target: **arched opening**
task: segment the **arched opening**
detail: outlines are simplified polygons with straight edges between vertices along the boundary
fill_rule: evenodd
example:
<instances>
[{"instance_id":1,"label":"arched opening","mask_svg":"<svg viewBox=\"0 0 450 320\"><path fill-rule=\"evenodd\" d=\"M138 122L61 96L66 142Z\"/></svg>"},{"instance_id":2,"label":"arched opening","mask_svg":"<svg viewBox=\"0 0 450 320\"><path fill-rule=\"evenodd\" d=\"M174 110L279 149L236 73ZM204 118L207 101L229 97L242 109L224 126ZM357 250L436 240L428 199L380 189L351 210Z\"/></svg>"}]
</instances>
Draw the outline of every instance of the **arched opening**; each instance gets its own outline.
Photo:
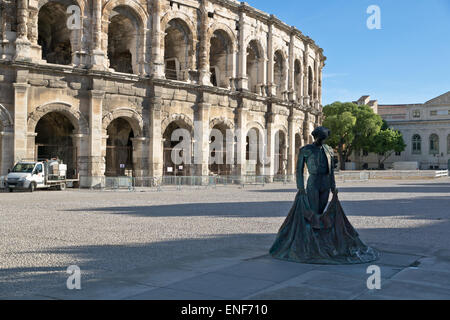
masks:
<instances>
[{"instance_id":1,"label":"arched opening","mask_svg":"<svg viewBox=\"0 0 450 320\"><path fill-rule=\"evenodd\" d=\"M67 165L67 178L71 179L76 178L78 173L77 162L77 149L73 142L72 136L74 129L72 122L63 114L56 112L50 112L42 117L38 122L35 129L36 136L35 141L35 155L36 159L41 161L56 158L62 160L63 163Z\"/></svg>"},{"instance_id":2,"label":"arched opening","mask_svg":"<svg viewBox=\"0 0 450 320\"><path fill-rule=\"evenodd\" d=\"M247 48L247 66L248 88L250 92L256 93L260 93L260 88L258 86L262 84L263 60L263 54L259 44L256 40L252 40L249 44Z\"/></svg>"},{"instance_id":3,"label":"arched opening","mask_svg":"<svg viewBox=\"0 0 450 320\"><path fill-rule=\"evenodd\" d=\"M264 168L262 162L261 156L264 155L265 150L263 150L264 143L262 133L259 129L255 127L250 129L247 134L246 139L246 162L247 160L246 169L247 175L253 175L260 176L264 174Z\"/></svg>"},{"instance_id":4,"label":"arched opening","mask_svg":"<svg viewBox=\"0 0 450 320\"><path fill-rule=\"evenodd\" d=\"M140 24L134 12L128 6L117 6L111 13L109 18L108 35L108 58L110 63L110 67L117 72L135 74L139 74L138 52L141 45L139 34Z\"/></svg>"},{"instance_id":5,"label":"arched opening","mask_svg":"<svg viewBox=\"0 0 450 320\"><path fill-rule=\"evenodd\" d=\"M421 136L417 134L415 134L412 138L412 153L415 154L421 154L422 152L422 143Z\"/></svg>"},{"instance_id":6,"label":"arched opening","mask_svg":"<svg viewBox=\"0 0 450 320\"><path fill-rule=\"evenodd\" d=\"M439 136L436 134L432 134L430 137L429 146L430 146L429 150L431 155L434 155L439 154Z\"/></svg>"},{"instance_id":7,"label":"arched opening","mask_svg":"<svg viewBox=\"0 0 450 320\"><path fill-rule=\"evenodd\" d=\"M189 125L182 121L172 121L163 133L163 150L164 176L189 176L193 173L192 162L192 129Z\"/></svg>"},{"instance_id":8,"label":"arched opening","mask_svg":"<svg viewBox=\"0 0 450 320\"><path fill-rule=\"evenodd\" d=\"M226 32L222 30L216 30L213 34L210 41L210 55L209 60L210 62L211 80L212 85L217 87L228 88L230 85L230 79L232 76L233 61L232 60L232 43L230 38Z\"/></svg>"},{"instance_id":9,"label":"arched opening","mask_svg":"<svg viewBox=\"0 0 450 320\"><path fill-rule=\"evenodd\" d=\"M274 169L275 175L280 176L286 176L287 174L287 145L286 134L281 130L280 130L276 133L275 138L275 146L274 161L275 167Z\"/></svg>"},{"instance_id":10,"label":"arched opening","mask_svg":"<svg viewBox=\"0 0 450 320\"><path fill-rule=\"evenodd\" d=\"M213 127L211 131L210 138L210 152L209 171L213 174L224 176L232 174L232 163L234 158L232 152L234 145L234 135L228 137L232 141L227 141L227 134L229 135L230 129L227 125L223 124L218 124Z\"/></svg>"},{"instance_id":11,"label":"arched opening","mask_svg":"<svg viewBox=\"0 0 450 320\"><path fill-rule=\"evenodd\" d=\"M311 67L308 67L308 95L312 100L313 96L313 72Z\"/></svg>"},{"instance_id":12,"label":"arched opening","mask_svg":"<svg viewBox=\"0 0 450 320\"><path fill-rule=\"evenodd\" d=\"M71 37L72 31L67 28L67 6L60 3L51 1L42 6L38 15L38 43L42 49L42 59L47 61L48 63L66 65L70 65L72 62L72 52Z\"/></svg>"},{"instance_id":13,"label":"arched opening","mask_svg":"<svg viewBox=\"0 0 450 320\"><path fill-rule=\"evenodd\" d=\"M295 168L298 160L298 158L300 151L301 146L302 148L302 141L301 136L298 132L296 135L295 133L295 160L294 164Z\"/></svg>"},{"instance_id":14,"label":"arched opening","mask_svg":"<svg viewBox=\"0 0 450 320\"><path fill-rule=\"evenodd\" d=\"M297 58L294 63L294 88L298 101L303 96L302 91L302 74L301 63Z\"/></svg>"},{"instance_id":15,"label":"arched opening","mask_svg":"<svg viewBox=\"0 0 450 320\"><path fill-rule=\"evenodd\" d=\"M182 20L177 18L170 21L165 30L166 35L164 41L164 49L165 71L166 79L185 81L189 79L188 74L190 67L191 60L190 45L192 35L190 30L186 23Z\"/></svg>"},{"instance_id":16,"label":"arched opening","mask_svg":"<svg viewBox=\"0 0 450 320\"><path fill-rule=\"evenodd\" d=\"M274 80L276 87L276 94L278 98L282 98L284 93L286 90L286 65L283 54L281 51L277 51L274 55Z\"/></svg>"},{"instance_id":17,"label":"arched opening","mask_svg":"<svg viewBox=\"0 0 450 320\"><path fill-rule=\"evenodd\" d=\"M133 171L134 170L133 163L133 144L134 132L129 122L123 118L117 118L112 121L107 128L107 132L106 159L106 167L105 176L110 177L130 176L134 176Z\"/></svg>"}]
</instances>

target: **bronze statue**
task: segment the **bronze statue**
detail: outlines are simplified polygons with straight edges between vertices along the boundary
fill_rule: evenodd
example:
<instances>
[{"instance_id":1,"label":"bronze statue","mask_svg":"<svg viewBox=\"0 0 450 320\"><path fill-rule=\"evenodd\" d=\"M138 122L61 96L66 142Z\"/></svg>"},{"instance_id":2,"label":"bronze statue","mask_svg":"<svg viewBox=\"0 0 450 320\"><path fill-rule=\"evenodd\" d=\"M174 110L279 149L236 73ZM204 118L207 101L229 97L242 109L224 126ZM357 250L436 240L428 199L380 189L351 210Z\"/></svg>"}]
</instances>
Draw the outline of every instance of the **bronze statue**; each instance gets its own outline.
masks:
<instances>
[{"instance_id":1,"label":"bronze statue","mask_svg":"<svg viewBox=\"0 0 450 320\"><path fill-rule=\"evenodd\" d=\"M360 240L359 236L346 217L338 198L338 192L336 188L334 172L335 164L332 148L323 143L330 136L330 130L320 126L312 132L315 142L302 148L299 155L297 166L297 185L298 191L293 205L284 223L281 227L275 242L270 250L270 254L275 258L302 263L327 264L351 264L372 262L379 258L379 252L367 246ZM306 189L304 183L304 170L306 164L309 174ZM326 211L331 190L333 198Z\"/></svg>"}]
</instances>

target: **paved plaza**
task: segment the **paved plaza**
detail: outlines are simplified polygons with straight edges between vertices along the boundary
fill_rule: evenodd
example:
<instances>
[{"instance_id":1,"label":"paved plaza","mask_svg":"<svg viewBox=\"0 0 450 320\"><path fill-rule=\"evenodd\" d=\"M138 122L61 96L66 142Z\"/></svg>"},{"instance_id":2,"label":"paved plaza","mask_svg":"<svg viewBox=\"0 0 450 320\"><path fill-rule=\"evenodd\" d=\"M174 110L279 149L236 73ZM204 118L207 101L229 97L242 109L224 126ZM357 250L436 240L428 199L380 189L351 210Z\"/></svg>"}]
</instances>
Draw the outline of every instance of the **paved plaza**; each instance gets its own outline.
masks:
<instances>
[{"instance_id":1,"label":"paved plaza","mask_svg":"<svg viewBox=\"0 0 450 320\"><path fill-rule=\"evenodd\" d=\"M361 239L382 252L382 258L376 263L381 269L381 290L367 289L367 265L335 266L299 264L270 259L268 251L295 198L295 185L273 184L262 186L169 189L158 192L152 189L142 189L135 192L74 190L64 191L41 191L33 193L0 193L0 235L0 299L263 299L450 299L450 179L348 182L338 184L342 204L350 221L360 233ZM69 275L66 271L70 265L77 265L81 270L81 290L68 290L65 284Z\"/></svg>"}]
</instances>

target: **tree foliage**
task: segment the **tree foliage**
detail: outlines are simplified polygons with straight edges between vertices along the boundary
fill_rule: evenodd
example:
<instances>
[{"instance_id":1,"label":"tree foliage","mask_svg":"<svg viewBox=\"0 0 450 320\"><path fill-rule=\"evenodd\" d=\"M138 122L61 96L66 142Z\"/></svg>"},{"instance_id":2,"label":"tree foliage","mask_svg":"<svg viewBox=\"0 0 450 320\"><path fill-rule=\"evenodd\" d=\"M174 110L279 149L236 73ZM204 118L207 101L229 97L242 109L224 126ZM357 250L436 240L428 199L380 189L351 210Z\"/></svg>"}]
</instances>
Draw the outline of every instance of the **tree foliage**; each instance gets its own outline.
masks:
<instances>
[{"instance_id":1,"label":"tree foliage","mask_svg":"<svg viewBox=\"0 0 450 320\"><path fill-rule=\"evenodd\" d=\"M379 168L382 168L382 164L395 152L403 152L407 146L404 142L402 134L399 131L388 128L384 130L382 130L371 139L371 145L369 151L373 152L378 154L378 164Z\"/></svg>"},{"instance_id":2,"label":"tree foliage","mask_svg":"<svg viewBox=\"0 0 450 320\"><path fill-rule=\"evenodd\" d=\"M331 130L331 135L328 140L328 144L338 150L339 158L341 169L345 169L345 162L347 162L351 154L356 151L369 150L372 146L372 138L380 132L383 122L382 118L373 112L372 108L366 105L359 106L353 103L346 103L336 102L332 104L325 106L323 110L325 117L323 125Z\"/></svg>"}]
</instances>

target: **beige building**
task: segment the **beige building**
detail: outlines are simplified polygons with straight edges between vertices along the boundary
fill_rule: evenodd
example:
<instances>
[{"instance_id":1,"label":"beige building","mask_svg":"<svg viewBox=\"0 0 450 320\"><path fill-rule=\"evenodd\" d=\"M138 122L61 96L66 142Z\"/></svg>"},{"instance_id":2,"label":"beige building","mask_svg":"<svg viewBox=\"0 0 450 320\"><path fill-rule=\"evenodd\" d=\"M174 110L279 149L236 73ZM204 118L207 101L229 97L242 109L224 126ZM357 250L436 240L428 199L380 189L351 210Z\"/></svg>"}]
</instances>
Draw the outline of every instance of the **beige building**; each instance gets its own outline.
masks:
<instances>
[{"instance_id":1,"label":"beige building","mask_svg":"<svg viewBox=\"0 0 450 320\"><path fill-rule=\"evenodd\" d=\"M51 0L3 0L0 20L0 175L5 174L15 161L22 159L38 159L58 156L68 164L71 176L90 177L84 184L90 185L93 177L132 175L136 177L156 177L164 175L255 174L273 175L294 173L296 149L311 140L310 131L321 122L322 70L326 59L321 48L298 30L269 15L240 2L229 0ZM188 159L181 167L172 163L170 155L175 145L171 138L172 132L181 127L193 133L195 123L201 123L191 142L200 150L200 163L191 164ZM210 133L213 128L223 131L230 130L238 135L232 153L223 155L234 159L228 166L210 164ZM267 155L272 160L269 164L249 161L246 135L251 128L267 138ZM286 165L276 170L275 158ZM280 148L276 148L275 141L279 141Z\"/></svg>"},{"instance_id":2,"label":"beige building","mask_svg":"<svg viewBox=\"0 0 450 320\"><path fill-rule=\"evenodd\" d=\"M362 104L368 104L373 107L376 107L377 113L388 123L391 128L398 130L402 133L407 148L400 154L393 154L385 163L385 168L393 168L395 162L417 162L420 169L426 170L433 169L448 169L448 165L450 158L450 92L446 93L422 104L378 105L378 101L371 101L369 96L362 97L357 103ZM378 164L377 155L371 154L367 155L362 153L351 160L356 161L357 169L362 169L365 163L370 168L377 168Z\"/></svg>"}]
</instances>

